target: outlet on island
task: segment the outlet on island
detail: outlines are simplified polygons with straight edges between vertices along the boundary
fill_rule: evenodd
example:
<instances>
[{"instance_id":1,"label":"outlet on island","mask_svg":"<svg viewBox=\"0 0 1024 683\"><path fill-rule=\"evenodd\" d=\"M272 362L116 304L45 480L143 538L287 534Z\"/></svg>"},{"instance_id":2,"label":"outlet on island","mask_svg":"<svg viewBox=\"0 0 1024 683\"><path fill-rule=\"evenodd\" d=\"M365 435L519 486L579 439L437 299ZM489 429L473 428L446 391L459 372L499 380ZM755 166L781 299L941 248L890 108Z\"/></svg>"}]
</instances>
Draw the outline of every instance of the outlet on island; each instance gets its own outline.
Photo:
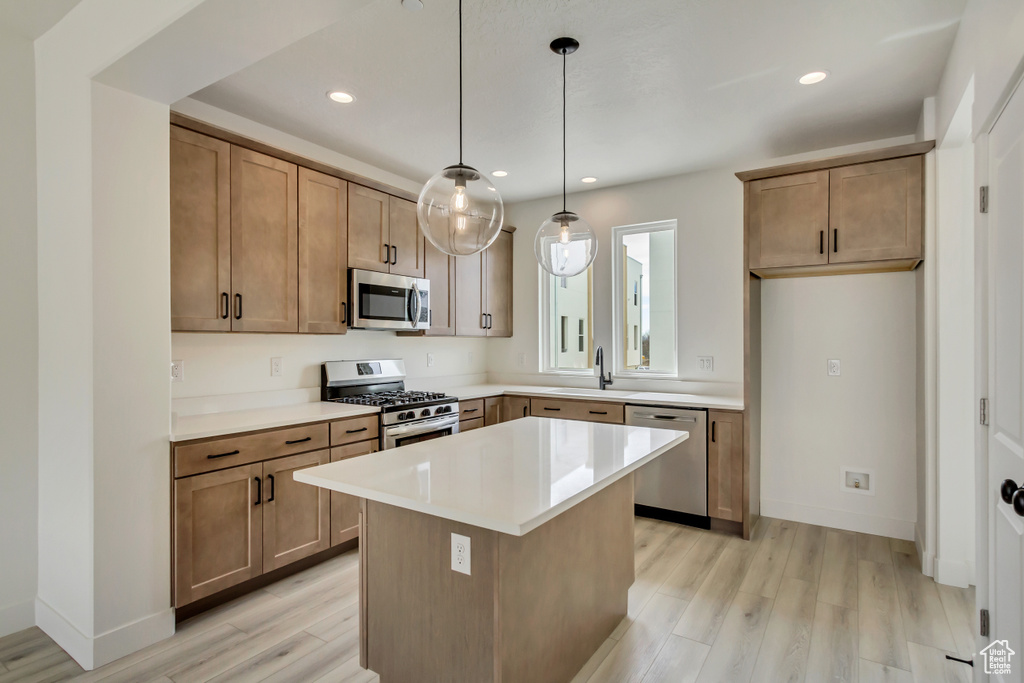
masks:
<instances>
[{"instance_id":1,"label":"outlet on island","mask_svg":"<svg viewBox=\"0 0 1024 683\"><path fill-rule=\"evenodd\" d=\"M453 571L459 572L467 575L471 575L471 538L459 534L451 533L451 567Z\"/></svg>"}]
</instances>

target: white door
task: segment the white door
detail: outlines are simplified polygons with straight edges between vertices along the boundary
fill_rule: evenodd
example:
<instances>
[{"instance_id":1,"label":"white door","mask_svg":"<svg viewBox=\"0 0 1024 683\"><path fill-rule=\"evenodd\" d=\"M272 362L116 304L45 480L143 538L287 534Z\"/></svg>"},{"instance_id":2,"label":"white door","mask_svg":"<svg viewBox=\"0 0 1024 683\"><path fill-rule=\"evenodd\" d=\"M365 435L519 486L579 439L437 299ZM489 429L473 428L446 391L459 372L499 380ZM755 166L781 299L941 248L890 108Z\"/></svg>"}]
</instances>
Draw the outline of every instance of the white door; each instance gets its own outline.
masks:
<instances>
[{"instance_id":1,"label":"white door","mask_svg":"<svg viewBox=\"0 0 1024 683\"><path fill-rule=\"evenodd\" d=\"M990 198L988 221L988 384L990 403L988 446L988 603L991 620L989 641L1006 640L1015 654L1011 657L1012 673L992 675L991 680L1021 683L1024 655L1024 519L1002 498L1000 490L1005 480L1010 479L1024 486L1024 332L1021 327L1024 322L1024 88L1019 86L989 134L988 167ZM985 659L979 656L975 667L984 667Z\"/></svg>"}]
</instances>

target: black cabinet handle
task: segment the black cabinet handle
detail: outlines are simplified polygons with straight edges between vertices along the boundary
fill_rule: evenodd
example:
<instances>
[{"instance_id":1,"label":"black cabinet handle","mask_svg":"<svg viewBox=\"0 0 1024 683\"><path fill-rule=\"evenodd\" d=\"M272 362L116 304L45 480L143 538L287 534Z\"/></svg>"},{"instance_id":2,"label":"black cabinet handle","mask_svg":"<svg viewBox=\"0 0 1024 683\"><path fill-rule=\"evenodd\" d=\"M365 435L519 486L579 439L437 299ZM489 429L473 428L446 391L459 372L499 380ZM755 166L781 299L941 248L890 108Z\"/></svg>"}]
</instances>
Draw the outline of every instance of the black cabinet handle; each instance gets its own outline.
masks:
<instances>
[{"instance_id":1,"label":"black cabinet handle","mask_svg":"<svg viewBox=\"0 0 1024 683\"><path fill-rule=\"evenodd\" d=\"M270 495L267 501L268 503L274 501L275 491L275 479L274 475L267 475L270 483Z\"/></svg>"},{"instance_id":2,"label":"black cabinet handle","mask_svg":"<svg viewBox=\"0 0 1024 683\"><path fill-rule=\"evenodd\" d=\"M235 319L237 320L242 318L242 295L239 293L235 293Z\"/></svg>"},{"instance_id":3,"label":"black cabinet handle","mask_svg":"<svg viewBox=\"0 0 1024 683\"><path fill-rule=\"evenodd\" d=\"M590 412L589 410L589 414L598 415L608 415L607 411L595 411L591 410Z\"/></svg>"},{"instance_id":4,"label":"black cabinet handle","mask_svg":"<svg viewBox=\"0 0 1024 683\"><path fill-rule=\"evenodd\" d=\"M346 430L346 434L352 434L367 431L367 427L363 427L358 429Z\"/></svg>"},{"instance_id":5,"label":"black cabinet handle","mask_svg":"<svg viewBox=\"0 0 1024 683\"><path fill-rule=\"evenodd\" d=\"M239 450L235 450L230 452L218 454L212 454L207 456L208 459L215 459L239 454L240 452Z\"/></svg>"},{"instance_id":6,"label":"black cabinet handle","mask_svg":"<svg viewBox=\"0 0 1024 683\"><path fill-rule=\"evenodd\" d=\"M833 251L836 252L838 251L838 230L834 228L833 243Z\"/></svg>"},{"instance_id":7,"label":"black cabinet handle","mask_svg":"<svg viewBox=\"0 0 1024 683\"><path fill-rule=\"evenodd\" d=\"M474 409L465 409L461 411L464 413L471 413L476 412L480 409L476 408L472 408Z\"/></svg>"},{"instance_id":8,"label":"black cabinet handle","mask_svg":"<svg viewBox=\"0 0 1024 683\"><path fill-rule=\"evenodd\" d=\"M487 329L486 326L486 315L485 313L481 313L481 321L480 325L481 329Z\"/></svg>"},{"instance_id":9,"label":"black cabinet handle","mask_svg":"<svg viewBox=\"0 0 1024 683\"><path fill-rule=\"evenodd\" d=\"M390 246L387 242L383 245L384 249L384 256L382 260L383 264L388 264L390 261Z\"/></svg>"},{"instance_id":10,"label":"black cabinet handle","mask_svg":"<svg viewBox=\"0 0 1024 683\"><path fill-rule=\"evenodd\" d=\"M714 443L716 440L716 422L714 421L712 422L711 435L711 441Z\"/></svg>"},{"instance_id":11,"label":"black cabinet handle","mask_svg":"<svg viewBox=\"0 0 1024 683\"><path fill-rule=\"evenodd\" d=\"M1014 493L1019 489L1018 484L1012 479L1006 479L1002 484L1000 490L1000 494L1003 501L1008 504L1012 503Z\"/></svg>"},{"instance_id":12,"label":"black cabinet handle","mask_svg":"<svg viewBox=\"0 0 1024 683\"><path fill-rule=\"evenodd\" d=\"M562 410L560 408L548 407L544 407L544 410L549 411L558 411Z\"/></svg>"},{"instance_id":13,"label":"black cabinet handle","mask_svg":"<svg viewBox=\"0 0 1024 683\"><path fill-rule=\"evenodd\" d=\"M347 304L345 301L341 301L341 321L343 324L347 324Z\"/></svg>"},{"instance_id":14,"label":"black cabinet handle","mask_svg":"<svg viewBox=\"0 0 1024 683\"><path fill-rule=\"evenodd\" d=\"M397 265L397 246L392 245L393 256L390 265Z\"/></svg>"},{"instance_id":15,"label":"black cabinet handle","mask_svg":"<svg viewBox=\"0 0 1024 683\"><path fill-rule=\"evenodd\" d=\"M221 298L222 296L223 311L221 315L222 319L228 319L230 315L230 298L228 292L222 292Z\"/></svg>"},{"instance_id":16,"label":"black cabinet handle","mask_svg":"<svg viewBox=\"0 0 1024 683\"><path fill-rule=\"evenodd\" d=\"M311 441L311 437L306 437L306 438L295 440L285 441L286 445L292 445L306 442Z\"/></svg>"},{"instance_id":17,"label":"black cabinet handle","mask_svg":"<svg viewBox=\"0 0 1024 683\"><path fill-rule=\"evenodd\" d=\"M824 254L824 230L821 230L819 236L819 254Z\"/></svg>"},{"instance_id":18,"label":"black cabinet handle","mask_svg":"<svg viewBox=\"0 0 1024 683\"><path fill-rule=\"evenodd\" d=\"M259 506L262 501L262 482L261 477L254 477L257 486L257 490L256 501L253 506Z\"/></svg>"},{"instance_id":19,"label":"black cabinet handle","mask_svg":"<svg viewBox=\"0 0 1024 683\"><path fill-rule=\"evenodd\" d=\"M488 324L487 329L492 329L493 327L493 315L488 313L487 316Z\"/></svg>"}]
</instances>

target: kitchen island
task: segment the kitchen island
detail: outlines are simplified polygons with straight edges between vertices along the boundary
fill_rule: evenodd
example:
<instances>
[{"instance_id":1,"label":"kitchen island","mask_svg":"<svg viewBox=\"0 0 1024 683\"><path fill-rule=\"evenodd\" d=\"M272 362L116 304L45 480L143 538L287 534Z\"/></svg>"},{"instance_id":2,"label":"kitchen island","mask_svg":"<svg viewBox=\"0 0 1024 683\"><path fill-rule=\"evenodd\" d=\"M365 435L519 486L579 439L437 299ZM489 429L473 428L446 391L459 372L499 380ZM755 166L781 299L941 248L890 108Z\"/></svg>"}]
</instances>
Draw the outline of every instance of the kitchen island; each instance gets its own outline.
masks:
<instances>
[{"instance_id":1,"label":"kitchen island","mask_svg":"<svg viewBox=\"0 0 1024 683\"><path fill-rule=\"evenodd\" d=\"M361 497L360 663L380 675L381 683L445 681L515 682L569 681L627 614L627 592L634 579L633 528L633 471L688 438L688 432L530 417L296 472L294 480Z\"/></svg>"}]
</instances>

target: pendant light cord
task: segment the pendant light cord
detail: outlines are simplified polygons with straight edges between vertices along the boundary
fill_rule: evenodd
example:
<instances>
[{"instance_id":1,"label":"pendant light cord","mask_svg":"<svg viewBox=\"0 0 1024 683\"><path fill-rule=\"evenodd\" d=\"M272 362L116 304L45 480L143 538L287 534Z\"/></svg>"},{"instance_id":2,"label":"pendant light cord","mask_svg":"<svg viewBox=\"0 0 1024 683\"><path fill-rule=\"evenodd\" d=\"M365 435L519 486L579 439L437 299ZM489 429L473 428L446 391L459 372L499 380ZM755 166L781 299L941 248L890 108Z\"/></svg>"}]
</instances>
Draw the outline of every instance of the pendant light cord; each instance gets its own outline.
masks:
<instances>
[{"instance_id":1,"label":"pendant light cord","mask_svg":"<svg viewBox=\"0 0 1024 683\"><path fill-rule=\"evenodd\" d=\"M566 63L567 55L563 50L563 213L566 212L567 203L566 198L566 179L567 175L566 156L566 92Z\"/></svg>"},{"instance_id":2,"label":"pendant light cord","mask_svg":"<svg viewBox=\"0 0 1024 683\"><path fill-rule=\"evenodd\" d=\"M459 139L460 155L459 164L463 165L463 35L462 0L459 0Z\"/></svg>"}]
</instances>

